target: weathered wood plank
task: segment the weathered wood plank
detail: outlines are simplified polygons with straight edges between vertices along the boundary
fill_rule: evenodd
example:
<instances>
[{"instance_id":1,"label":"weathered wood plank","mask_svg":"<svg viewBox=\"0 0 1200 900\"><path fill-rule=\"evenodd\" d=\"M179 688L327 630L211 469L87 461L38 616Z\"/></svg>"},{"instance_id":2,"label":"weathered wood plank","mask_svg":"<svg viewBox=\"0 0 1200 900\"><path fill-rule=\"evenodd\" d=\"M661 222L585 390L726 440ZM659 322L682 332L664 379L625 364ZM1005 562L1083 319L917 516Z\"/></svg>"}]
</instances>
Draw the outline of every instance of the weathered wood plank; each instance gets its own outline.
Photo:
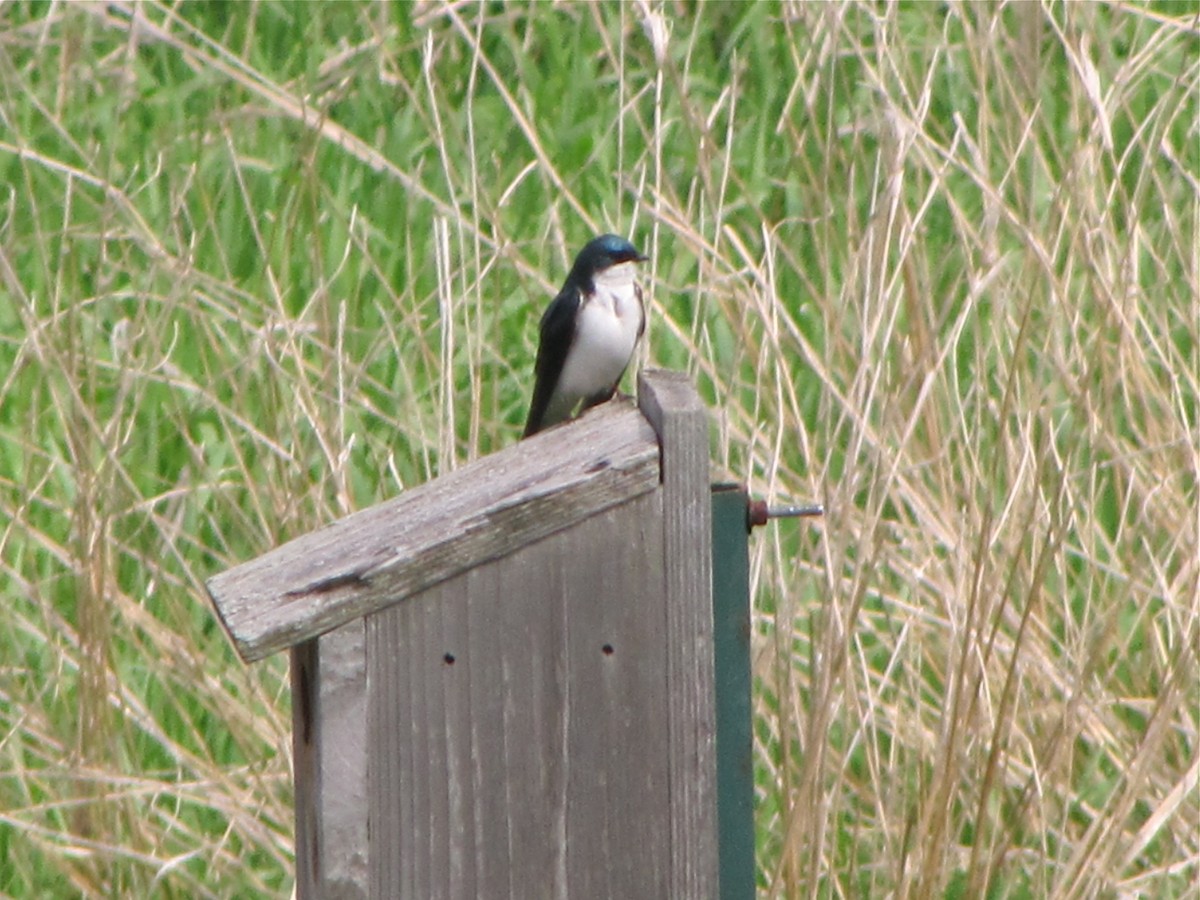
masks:
<instances>
[{"instance_id":1,"label":"weathered wood plank","mask_svg":"<svg viewBox=\"0 0 1200 900\"><path fill-rule=\"evenodd\" d=\"M494 775L479 785L481 792L491 793L481 841L500 846L487 851L489 858L504 869L498 885L482 884L476 896L503 898L560 898L568 844L564 813L568 762L564 751L569 720L568 701L570 686L565 676L565 622L569 613L556 569L569 554L561 544L583 524L554 539L540 543L498 565L496 586L501 616L495 619L480 607L488 597L472 597L472 621L499 626L495 630L476 635L476 658L493 654L499 665L498 680L475 685L476 703L498 702L501 711L499 736L477 728L473 732L473 741L480 750L493 745L504 768L504 782L497 782Z\"/></svg>"},{"instance_id":2,"label":"weathered wood plank","mask_svg":"<svg viewBox=\"0 0 1200 900\"><path fill-rule=\"evenodd\" d=\"M669 812L667 660L665 653L667 617L663 561L662 494L661 490L598 516L571 533L575 551L562 556L568 613L567 644L570 736L567 835L569 882L564 897L663 898L672 896L667 885L671 835Z\"/></svg>"},{"instance_id":3,"label":"weathered wood plank","mask_svg":"<svg viewBox=\"0 0 1200 900\"><path fill-rule=\"evenodd\" d=\"M656 488L659 480L659 447L653 430L630 404L618 402L601 405L571 425L546 431L382 503L313 532L210 579L206 585L221 620L243 659L253 661L373 612L489 560L499 558L523 546Z\"/></svg>"},{"instance_id":4,"label":"weathered wood plank","mask_svg":"<svg viewBox=\"0 0 1200 900\"><path fill-rule=\"evenodd\" d=\"M434 824L414 829L411 822L428 822L428 791L438 787L425 777L416 755L424 751L428 737L429 703L424 693L422 671L432 663L417 653L398 654L398 649L426 647L433 652L423 627L426 609L422 604L398 604L366 618L370 703L367 719L372 751L368 754L371 790L366 813L369 818L371 898L416 896L416 870L398 865L379 866L380 854L389 859L409 859L424 853L417 844L429 838ZM462 582L462 577L449 580L428 592L431 599L452 597ZM382 695L404 703L389 714L381 715L377 704Z\"/></svg>"},{"instance_id":5,"label":"weathered wood plank","mask_svg":"<svg viewBox=\"0 0 1200 900\"><path fill-rule=\"evenodd\" d=\"M296 885L299 898L368 898L368 864L367 821L364 815L368 794L367 692L365 630L362 620L356 620L321 637L303 643L292 649L291 668L293 703L293 752L296 800Z\"/></svg>"},{"instance_id":6,"label":"weathered wood plank","mask_svg":"<svg viewBox=\"0 0 1200 900\"><path fill-rule=\"evenodd\" d=\"M656 431L662 448L665 569L668 619L666 647L670 768L670 800L671 844L669 897L717 898L718 894L717 805L711 590L711 502L708 475L708 426L706 409L682 372L646 371L639 380L639 406Z\"/></svg>"},{"instance_id":7,"label":"weathered wood plank","mask_svg":"<svg viewBox=\"0 0 1200 900\"><path fill-rule=\"evenodd\" d=\"M373 897L530 900L571 897L666 897L671 830L665 814L668 807L666 661L661 491L654 491L490 564L458 576L367 618L373 782L371 801L371 893Z\"/></svg>"},{"instance_id":8,"label":"weathered wood plank","mask_svg":"<svg viewBox=\"0 0 1200 900\"><path fill-rule=\"evenodd\" d=\"M525 549L499 563L473 570L470 574L470 594L467 602L466 625L455 643L456 652L466 647L466 662L470 667L464 693L472 714L459 738L470 746L472 761L469 776L476 802L471 812L467 854L475 863L477 880L475 896L485 895L490 884L497 893L506 892L509 882L509 841L500 828L508 819L508 749L505 739L505 709L507 693L529 687L506 678L504 649L510 642L505 638L507 589L500 569L519 564L535 570L541 567L544 546L539 544Z\"/></svg>"},{"instance_id":9,"label":"weathered wood plank","mask_svg":"<svg viewBox=\"0 0 1200 900\"><path fill-rule=\"evenodd\" d=\"M472 840L463 837L474 832L474 812L479 794L474 779L474 750L469 738L473 712L469 692L463 686L471 684L474 675L472 654L463 652L462 635L470 635L470 599L476 596L476 583L484 573L491 574L491 566L483 566L442 584L447 586L465 584L465 588L458 588L453 601L437 603L441 617L442 661L445 683L441 697L446 730L447 812L447 828L445 839L448 843L449 873L444 892L427 896L444 898L474 897L480 892Z\"/></svg>"}]
</instances>

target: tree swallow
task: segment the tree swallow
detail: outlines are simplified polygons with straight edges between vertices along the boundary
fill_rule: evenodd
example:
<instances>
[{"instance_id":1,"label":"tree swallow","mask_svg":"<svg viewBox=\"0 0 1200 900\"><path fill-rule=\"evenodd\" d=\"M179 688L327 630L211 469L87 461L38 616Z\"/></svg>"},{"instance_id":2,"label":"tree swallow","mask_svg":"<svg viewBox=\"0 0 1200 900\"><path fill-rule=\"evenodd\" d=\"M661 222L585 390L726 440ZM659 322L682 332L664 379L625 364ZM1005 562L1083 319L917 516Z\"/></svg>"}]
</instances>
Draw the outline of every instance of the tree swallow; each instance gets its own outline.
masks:
<instances>
[{"instance_id":1,"label":"tree swallow","mask_svg":"<svg viewBox=\"0 0 1200 900\"><path fill-rule=\"evenodd\" d=\"M648 260L627 239L607 233L590 241L578 254L562 288L541 318L539 347L535 365L535 386L524 437L568 419L582 401L582 411L612 398L646 324L641 287L635 281L635 264Z\"/></svg>"}]
</instances>

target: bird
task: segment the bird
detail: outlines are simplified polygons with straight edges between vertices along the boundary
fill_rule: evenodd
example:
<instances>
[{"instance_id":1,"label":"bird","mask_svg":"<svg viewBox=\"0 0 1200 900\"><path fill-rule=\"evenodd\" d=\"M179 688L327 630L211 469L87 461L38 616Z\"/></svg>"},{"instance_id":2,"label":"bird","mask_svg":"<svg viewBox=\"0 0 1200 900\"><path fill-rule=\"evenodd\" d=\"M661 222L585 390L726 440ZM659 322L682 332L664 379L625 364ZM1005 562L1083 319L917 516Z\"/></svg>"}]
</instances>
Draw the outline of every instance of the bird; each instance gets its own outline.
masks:
<instances>
[{"instance_id":1,"label":"bird","mask_svg":"<svg viewBox=\"0 0 1200 900\"><path fill-rule=\"evenodd\" d=\"M603 234L589 241L578 254L561 290L545 311L539 324L540 337L535 366L535 385L523 437L527 437L570 418L579 404L582 411L611 399L645 328L645 313L642 291L636 280L636 264L649 260L629 240L613 234Z\"/></svg>"}]
</instances>

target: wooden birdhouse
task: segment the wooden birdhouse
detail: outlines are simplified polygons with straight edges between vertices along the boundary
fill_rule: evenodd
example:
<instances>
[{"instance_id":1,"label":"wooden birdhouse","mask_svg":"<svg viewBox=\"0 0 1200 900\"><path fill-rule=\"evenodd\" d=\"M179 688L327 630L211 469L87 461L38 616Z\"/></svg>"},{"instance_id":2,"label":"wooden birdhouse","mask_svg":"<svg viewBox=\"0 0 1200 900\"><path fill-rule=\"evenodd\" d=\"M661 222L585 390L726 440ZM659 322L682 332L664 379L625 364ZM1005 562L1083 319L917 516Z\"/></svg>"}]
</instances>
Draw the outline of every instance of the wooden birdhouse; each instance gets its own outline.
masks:
<instances>
[{"instance_id":1,"label":"wooden birdhouse","mask_svg":"<svg viewBox=\"0 0 1200 900\"><path fill-rule=\"evenodd\" d=\"M727 607L714 613L713 512L720 504L709 483L707 414L691 385L679 374L657 371L640 379L638 405L615 401L303 537L212 578L208 587L222 622L245 661L288 649L292 665L298 897L305 898L689 898L753 896L745 492L724 492L727 526L716 577ZM725 702L719 723L713 642L724 641L719 673ZM720 828L717 729L721 730Z\"/></svg>"}]
</instances>

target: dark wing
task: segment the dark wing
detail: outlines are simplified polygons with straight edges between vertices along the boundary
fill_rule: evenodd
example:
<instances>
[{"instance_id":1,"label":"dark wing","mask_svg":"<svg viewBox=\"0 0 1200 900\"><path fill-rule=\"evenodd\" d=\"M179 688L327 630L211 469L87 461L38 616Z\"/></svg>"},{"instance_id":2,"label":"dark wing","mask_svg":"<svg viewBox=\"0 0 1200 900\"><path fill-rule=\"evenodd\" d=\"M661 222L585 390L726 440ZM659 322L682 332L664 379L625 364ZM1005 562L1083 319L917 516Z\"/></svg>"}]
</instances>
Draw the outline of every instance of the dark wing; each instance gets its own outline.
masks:
<instances>
[{"instance_id":1,"label":"dark wing","mask_svg":"<svg viewBox=\"0 0 1200 900\"><path fill-rule=\"evenodd\" d=\"M535 387L524 434L526 438L543 428L543 419L566 360L573 339L577 312L581 302L581 293L577 286L567 285L558 295L545 311L540 322L540 341L535 366Z\"/></svg>"}]
</instances>

